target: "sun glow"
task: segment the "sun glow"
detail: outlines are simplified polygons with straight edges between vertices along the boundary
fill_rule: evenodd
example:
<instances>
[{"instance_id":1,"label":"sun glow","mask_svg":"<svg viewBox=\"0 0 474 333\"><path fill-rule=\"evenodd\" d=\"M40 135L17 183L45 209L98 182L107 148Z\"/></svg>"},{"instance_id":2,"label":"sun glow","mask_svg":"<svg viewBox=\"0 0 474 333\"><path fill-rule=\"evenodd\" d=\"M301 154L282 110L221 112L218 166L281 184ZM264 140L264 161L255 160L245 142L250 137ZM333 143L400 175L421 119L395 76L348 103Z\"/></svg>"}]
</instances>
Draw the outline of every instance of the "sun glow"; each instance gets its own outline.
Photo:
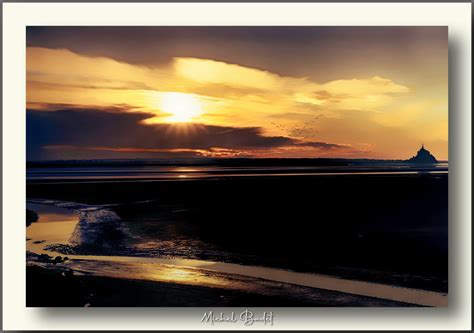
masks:
<instances>
[{"instance_id":1,"label":"sun glow","mask_svg":"<svg viewBox=\"0 0 474 333\"><path fill-rule=\"evenodd\" d=\"M185 122L190 122L202 113L202 105L200 100L195 96L191 94L172 92L162 94L161 99L161 106L162 110L171 115L165 119L168 122L176 123Z\"/></svg>"}]
</instances>

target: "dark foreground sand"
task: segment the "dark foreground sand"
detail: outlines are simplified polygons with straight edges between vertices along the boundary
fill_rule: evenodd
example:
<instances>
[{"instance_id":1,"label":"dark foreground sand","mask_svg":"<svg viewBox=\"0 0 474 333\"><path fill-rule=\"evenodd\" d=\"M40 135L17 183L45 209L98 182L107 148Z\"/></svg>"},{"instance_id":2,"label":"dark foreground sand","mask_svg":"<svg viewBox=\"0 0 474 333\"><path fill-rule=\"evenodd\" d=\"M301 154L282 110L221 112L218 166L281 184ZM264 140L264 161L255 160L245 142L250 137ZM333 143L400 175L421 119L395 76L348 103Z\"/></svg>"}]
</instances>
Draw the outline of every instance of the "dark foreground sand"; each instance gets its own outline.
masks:
<instances>
[{"instance_id":1,"label":"dark foreground sand","mask_svg":"<svg viewBox=\"0 0 474 333\"><path fill-rule=\"evenodd\" d=\"M221 307L275 307L290 306L359 307L363 306L378 307L404 307L413 305L404 303L310 288L303 288L295 286L288 287L283 284L268 286L258 292L232 289L150 281L93 276L79 275L71 269L56 267L43 267L30 263L27 267L27 293L26 306L31 307L156 307L208 307L212 306ZM294 296L287 292L290 288L294 293ZM311 289L302 292L298 289Z\"/></svg>"}]
</instances>

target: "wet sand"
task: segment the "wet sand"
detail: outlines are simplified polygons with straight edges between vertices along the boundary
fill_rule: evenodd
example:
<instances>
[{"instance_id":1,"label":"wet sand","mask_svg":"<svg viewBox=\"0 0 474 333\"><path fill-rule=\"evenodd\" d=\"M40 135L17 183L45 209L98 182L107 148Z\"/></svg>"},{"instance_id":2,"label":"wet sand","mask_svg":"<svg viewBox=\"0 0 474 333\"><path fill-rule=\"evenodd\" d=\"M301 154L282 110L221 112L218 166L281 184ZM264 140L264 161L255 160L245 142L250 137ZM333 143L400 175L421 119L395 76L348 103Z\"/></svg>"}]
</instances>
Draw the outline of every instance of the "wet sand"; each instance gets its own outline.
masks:
<instances>
[{"instance_id":1,"label":"wet sand","mask_svg":"<svg viewBox=\"0 0 474 333\"><path fill-rule=\"evenodd\" d=\"M84 254L165 258L174 257L241 264L247 266L261 266L328 275L351 280L357 280L448 293L448 175L421 172L417 174L362 175L354 174L345 176L231 177L158 181L66 181L27 182L27 197L77 202L97 206L108 207L111 219L117 218L121 221L104 224L84 224L85 235L82 239L91 245L78 248L62 248L63 254Z\"/></svg>"},{"instance_id":2,"label":"wet sand","mask_svg":"<svg viewBox=\"0 0 474 333\"><path fill-rule=\"evenodd\" d=\"M91 275L119 279L124 283L125 279L133 281L151 281L161 284L173 284L184 285L188 290L190 286L212 288L216 290L231 290L283 299L288 298L287 306L298 303L315 306L402 306L407 304L430 306L447 306L447 298L444 294L359 281L346 280L327 276L302 273L263 267L256 267L199 260L109 256L93 256L69 255L69 260L62 265L79 274L84 274L90 281ZM68 209L47 207L45 211L55 210L55 217L63 215L65 221L48 221L47 214L43 214L43 223L33 223L27 230L27 251L38 254L45 254L53 257L61 254L44 248L53 244L67 244L79 219L71 220L74 216ZM34 255L30 255L30 262L35 262ZM299 301L292 299L296 292ZM154 306L165 306L157 301ZM37 211L43 205L36 204ZM281 292L284 285L286 292ZM182 306L190 306L183 302ZM255 298L261 301L261 296ZM37 302L36 297L32 304ZM249 302L248 306L255 303Z\"/></svg>"},{"instance_id":3,"label":"wet sand","mask_svg":"<svg viewBox=\"0 0 474 333\"><path fill-rule=\"evenodd\" d=\"M131 170L108 173L107 169L91 170L79 175L69 168L61 169L62 180L45 179L60 171L44 170L37 180L27 180L27 195L29 203L53 205L39 213L41 219L27 228L28 262L45 266L48 270L63 265L81 279L108 279L179 285L188 288L206 288L282 298L293 304L293 293L306 303L321 306L388 306L392 305L447 306L448 170L399 170L395 166L388 172L378 167L347 172L342 169L326 168L323 176L316 170L295 169L277 170L239 170L208 170L208 175L202 178L199 170L178 170L169 174L160 170L149 170L154 176ZM53 265L47 256L69 256L66 262ZM147 178L139 181L132 178L139 175ZM41 259L30 253L46 254ZM78 215L71 220L71 211ZM133 176L125 181L122 176Z\"/></svg>"},{"instance_id":4,"label":"wet sand","mask_svg":"<svg viewBox=\"0 0 474 333\"><path fill-rule=\"evenodd\" d=\"M289 307L312 307L316 306L333 307L359 307L363 306L384 307L409 307L414 305L373 298L357 296L348 294L282 284L271 285L269 282L248 280L243 283L234 278L225 280L235 288L230 288L214 286L206 286L121 278L115 278L93 275L85 275L56 267L45 268L37 265L28 265L27 270L27 307L34 307ZM252 289L236 288L245 284L259 287L258 293Z\"/></svg>"}]
</instances>

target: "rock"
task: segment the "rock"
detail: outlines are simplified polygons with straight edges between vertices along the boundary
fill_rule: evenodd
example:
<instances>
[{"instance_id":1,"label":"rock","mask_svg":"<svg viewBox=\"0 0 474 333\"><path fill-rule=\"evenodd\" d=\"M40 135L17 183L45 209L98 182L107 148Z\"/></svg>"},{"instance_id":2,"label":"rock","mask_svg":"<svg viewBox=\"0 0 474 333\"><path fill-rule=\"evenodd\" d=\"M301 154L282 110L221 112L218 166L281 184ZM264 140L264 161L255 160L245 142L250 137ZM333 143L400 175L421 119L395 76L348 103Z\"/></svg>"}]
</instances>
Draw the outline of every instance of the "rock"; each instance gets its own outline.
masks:
<instances>
[{"instance_id":1,"label":"rock","mask_svg":"<svg viewBox=\"0 0 474 333\"><path fill-rule=\"evenodd\" d=\"M52 257L46 254L41 254L40 256L39 254L38 260L41 262L51 262L52 258Z\"/></svg>"},{"instance_id":2,"label":"rock","mask_svg":"<svg viewBox=\"0 0 474 333\"><path fill-rule=\"evenodd\" d=\"M28 209L26 209L26 226L29 226L31 223L36 222L37 222L39 218L37 214L33 211Z\"/></svg>"},{"instance_id":3,"label":"rock","mask_svg":"<svg viewBox=\"0 0 474 333\"><path fill-rule=\"evenodd\" d=\"M53 264L62 263L63 261L62 257L60 256L58 256L54 258Z\"/></svg>"}]
</instances>

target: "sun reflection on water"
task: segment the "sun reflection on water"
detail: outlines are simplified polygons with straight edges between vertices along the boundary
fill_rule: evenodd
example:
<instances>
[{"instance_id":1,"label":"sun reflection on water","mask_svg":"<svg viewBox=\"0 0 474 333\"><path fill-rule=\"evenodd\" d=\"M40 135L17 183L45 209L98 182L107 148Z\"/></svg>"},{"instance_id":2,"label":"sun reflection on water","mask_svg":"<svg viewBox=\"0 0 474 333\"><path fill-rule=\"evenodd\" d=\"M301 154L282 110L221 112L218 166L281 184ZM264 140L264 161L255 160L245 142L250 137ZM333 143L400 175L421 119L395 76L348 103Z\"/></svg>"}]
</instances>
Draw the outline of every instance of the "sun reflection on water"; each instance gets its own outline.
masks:
<instances>
[{"instance_id":1,"label":"sun reflection on water","mask_svg":"<svg viewBox=\"0 0 474 333\"><path fill-rule=\"evenodd\" d=\"M142 280L189 285L195 285L209 287L220 287L230 289L248 290L253 288L243 279L230 278L227 276L214 272L188 267L178 267L173 265L136 263L116 262L111 263L103 261L89 260L74 260L71 264L72 268L85 273L92 272L97 275L120 278Z\"/></svg>"}]
</instances>

